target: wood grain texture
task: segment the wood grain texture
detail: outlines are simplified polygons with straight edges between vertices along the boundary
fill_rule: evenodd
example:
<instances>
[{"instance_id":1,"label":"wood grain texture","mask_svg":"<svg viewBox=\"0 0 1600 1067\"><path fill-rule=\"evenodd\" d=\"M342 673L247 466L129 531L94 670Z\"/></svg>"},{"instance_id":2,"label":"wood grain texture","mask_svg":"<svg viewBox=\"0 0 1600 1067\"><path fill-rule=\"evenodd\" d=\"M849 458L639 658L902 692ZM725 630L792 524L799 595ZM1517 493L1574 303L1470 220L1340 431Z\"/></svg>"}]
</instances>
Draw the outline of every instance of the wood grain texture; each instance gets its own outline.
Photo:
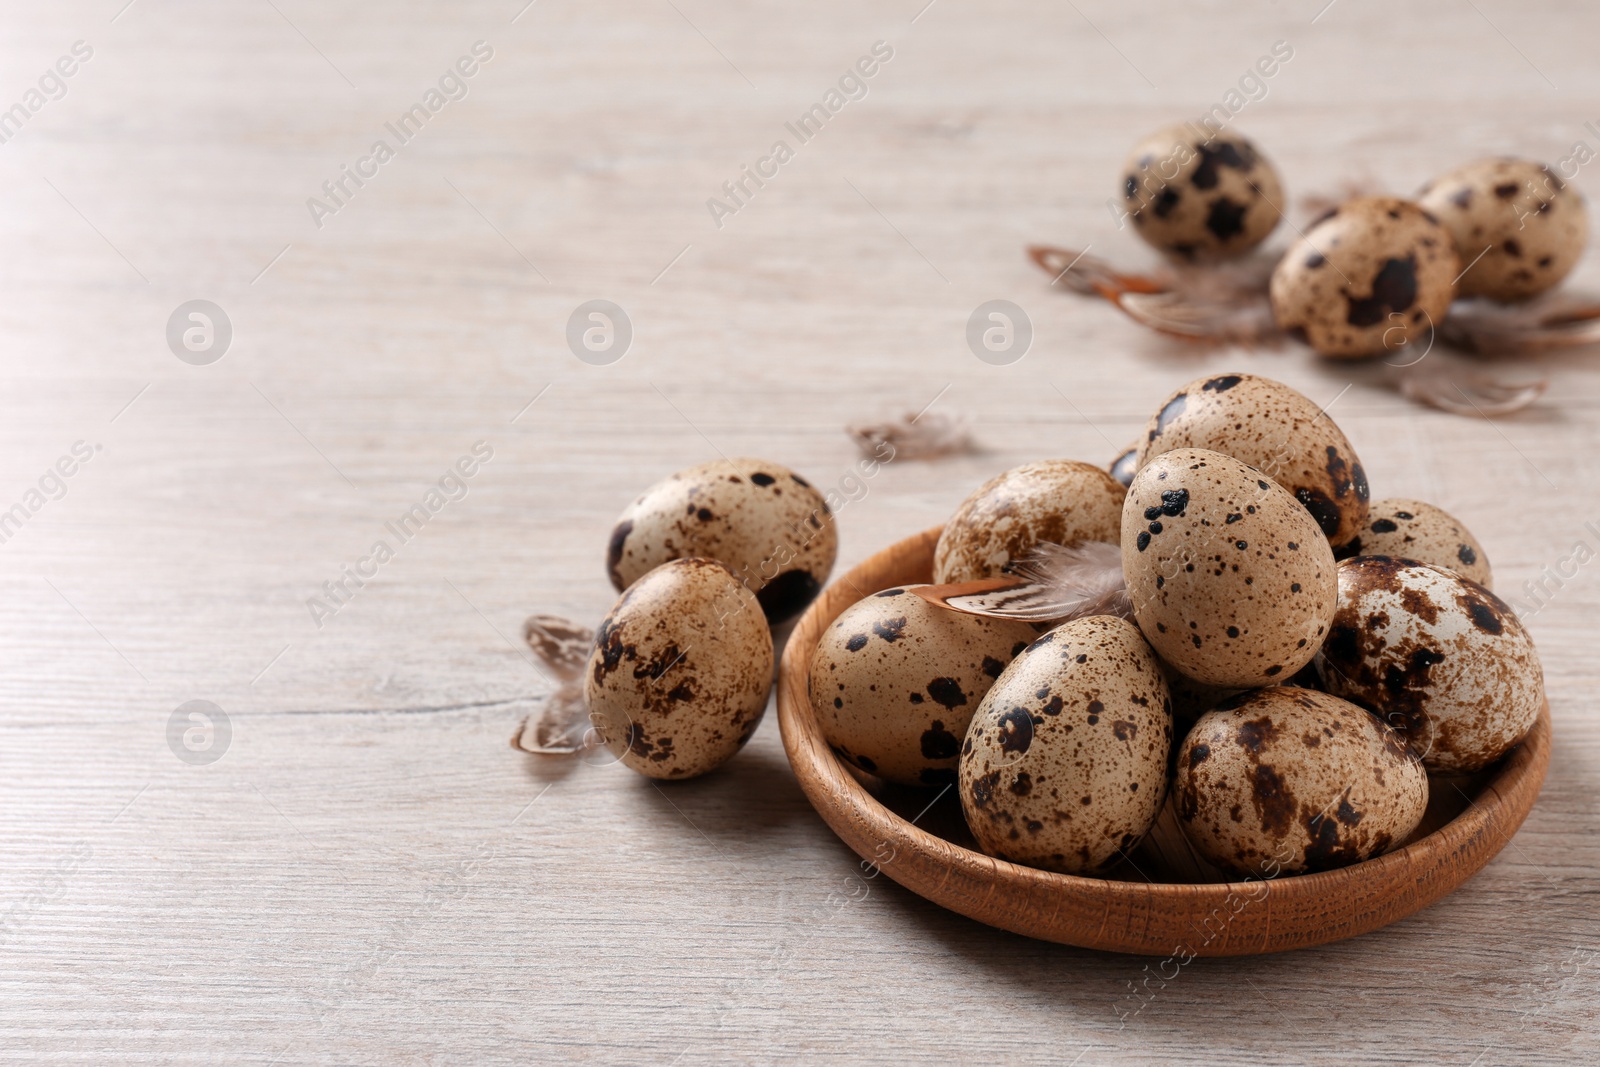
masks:
<instances>
[{"instance_id":1,"label":"wood grain texture","mask_svg":"<svg viewBox=\"0 0 1600 1067\"><path fill-rule=\"evenodd\" d=\"M785 748L802 789L828 824L874 869L934 902L985 923L1028 936L1094 949L1179 958L1251 955L1315 946L1374 931L1436 902L1474 875L1511 840L1538 796L1550 759L1550 719L1546 707L1529 736L1466 800L1466 809L1448 823L1390 853L1346 868L1265 882L1190 882L1174 877L1167 855L1156 853L1148 866L1133 865L1142 882L1117 871L1105 878L1086 878L1043 871L991 857L922 829L880 802L831 750L815 718L809 695L810 668L816 645L829 625L866 591L931 581L940 526L883 548L843 576L809 607L791 635L783 660L777 700Z\"/></svg>"},{"instance_id":2,"label":"wood grain texture","mask_svg":"<svg viewBox=\"0 0 1600 1067\"><path fill-rule=\"evenodd\" d=\"M1500 591L1516 597L1600 525L1600 369L1591 353L1541 360L1555 385L1535 409L1495 425L1412 408L1372 369L1321 364L1298 351L1185 350L1058 290L1023 254L1029 243L1077 246L1137 268L1150 257L1105 211L1123 155L1143 132L1210 107L1279 38L1296 53L1238 118L1298 196L1360 177L1402 193L1460 162L1501 151L1559 160L1600 116L1593 4L1434 0L1402 5L1265 3L906 3L538 0L373 3L9 0L0 7L0 105L14 104L80 38L96 53L0 153L0 509L11 507L79 439L100 450L0 551L0 952L0 1058L58 1063L763 1063L879 1059L910 1063L1563 1064L1600 1060L1600 659L1600 569L1571 567L1529 622L1544 663L1555 734L1545 791L1511 844L1460 891L1377 934L1277 956L1195 960L1173 978L1141 959L1026 939L965 919L866 871L804 799L770 721L721 772L659 789L614 766L538 762L504 742L551 688L516 646L524 617L551 611L593 626L612 603L603 552L613 518L649 483L719 454L770 456L824 487L847 486L838 572L948 516L988 476L1042 456L1109 461L1171 390L1197 375L1240 369L1279 378L1332 409L1381 496L1419 496L1455 513L1486 546ZM704 206L880 38L896 50L869 87L719 230ZM320 230L305 205L479 38L497 55ZM936 403L970 418L980 451L861 476L844 427ZM350 566L479 439L495 458L320 629L305 602ZM171 311L193 297L217 301L234 321L233 347L207 368L179 363L163 335ZM628 308L634 348L608 368L579 363L564 340L572 310L597 296ZM980 364L963 339L975 306L1012 299L1034 320L1033 349L1010 367ZM199 698L231 716L231 747L209 767L180 763L165 740L170 715ZM1590 251L1571 284L1600 290L1600 260ZM1595 202L1600 163L1572 179Z\"/></svg>"}]
</instances>

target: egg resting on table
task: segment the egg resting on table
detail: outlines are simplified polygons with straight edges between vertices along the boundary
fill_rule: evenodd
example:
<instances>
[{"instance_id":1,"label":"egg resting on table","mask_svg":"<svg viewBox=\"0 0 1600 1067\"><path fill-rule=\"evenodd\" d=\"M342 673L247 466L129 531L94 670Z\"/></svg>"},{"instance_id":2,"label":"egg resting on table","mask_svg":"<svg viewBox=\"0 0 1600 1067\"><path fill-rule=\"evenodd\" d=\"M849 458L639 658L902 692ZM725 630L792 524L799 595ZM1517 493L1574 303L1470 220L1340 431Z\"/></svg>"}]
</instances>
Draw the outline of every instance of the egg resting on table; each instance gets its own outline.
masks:
<instances>
[{"instance_id":1,"label":"egg resting on table","mask_svg":"<svg viewBox=\"0 0 1600 1067\"><path fill-rule=\"evenodd\" d=\"M837 555L837 528L823 495L798 474L779 464L756 458L711 461L676 473L651 487L624 510L610 534L607 563L610 579L619 592L657 565L676 558L703 557L725 563L756 595L769 622L778 623L798 615L824 585Z\"/></svg>"},{"instance_id":2,"label":"egg resting on table","mask_svg":"<svg viewBox=\"0 0 1600 1067\"><path fill-rule=\"evenodd\" d=\"M653 569L628 587L597 630L585 678L585 694L592 722L607 748L630 768L651 778L684 778L706 773L735 755L761 722L772 681L773 649L770 631L756 598L722 562L691 557L672 561Z\"/></svg>"},{"instance_id":3,"label":"egg resting on table","mask_svg":"<svg viewBox=\"0 0 1600 1067\"><path fill-rule=\"evenodd\" d=\"M1554 287L1570 273L1585 251L1588 232L1587 210L1582 193L1537 162L1499 157L1471 162L1432 181L1418 199L1453 234L1465 270L1457 285L1462 297L1482 296L1501 301L1523 300Z\"/></svg>"},{"instance_id":4,"label":"egg resting on table","mask_svg":"<svg viewBox=\"0 0 1600 1067\"><path fill-rule=\"evenodd\" d=\"M1249 140L1231 129L1215 132L1176 124L1157 131L1137 143L1123 166L1122 201L1137 234L1156 249L1180 259L1206 259L1239 255L1255 247L1271 233L1280 220L1284 194L1276 171Z\"/></svg>"},{"instance_id":5,"label":"egg resting on table","mask_svg":"<svg viewBox=\"0 0 1600 1067\"><path fill-rule=\"evenodd\" d=\"M1410 201L1377 197L1348 200L1312 226L1286 252L1274 270L1268 290L1277 326L1325 357L1358 359L1386 354L1391 362L1409 364L1423 357L1456 294L1455 279L1462 269L1453 237L1432 213Z\"/></svg>"}]
</instances>

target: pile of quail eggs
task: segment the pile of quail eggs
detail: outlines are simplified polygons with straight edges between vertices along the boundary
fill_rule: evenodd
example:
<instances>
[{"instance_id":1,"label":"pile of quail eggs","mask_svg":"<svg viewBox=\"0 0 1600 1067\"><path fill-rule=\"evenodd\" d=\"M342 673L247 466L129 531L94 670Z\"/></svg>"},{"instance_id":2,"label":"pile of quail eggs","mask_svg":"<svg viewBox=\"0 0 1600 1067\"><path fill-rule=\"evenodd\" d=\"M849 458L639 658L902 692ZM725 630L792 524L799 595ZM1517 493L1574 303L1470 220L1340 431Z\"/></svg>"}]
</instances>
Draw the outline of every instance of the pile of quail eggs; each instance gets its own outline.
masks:
<instances>
[{"instance_id":1,"label":"pile of quail eggs","mask_svg":"<svg viewBox=\"0 0 1600 1067\"><path fill-rule=\"evenodd\" d=\"M1521 301L1550 290L1569 274L1583 254L1589 229L1583 196L1543 164L1515 158L1489 158L1466 164L1426 184L1414 200L1382 196L1357 197L1327 211L1306 228L1277 263L1270 280L1271 309L1278 327L1325 357L1346 359L1376 356L1432 334L1457 297L1482 297L1501 302ZM1181 262L1211 262L1240 256L1254 249L1276 228L1286 206L1279 174L1251 141L1236 132L1173 125L1137 143L1122 171L1121 201L1136 233L1158 250Z\"/></svg>"},{"instance_id":2,"label":"pile of quail eggs","mask_svg":"<svg viewBox=\"0 0 1600 1067\"><path fill-rule=\"evenodd\" d=\"M868 591L825 629L812 658L807 689L818 726L839 759L862 774L931 791L955 788L974 840L995 857L1069 874L1102 874L1137 847L1171 799L1177 823L1198 854L1228 874L1296 873L1345 866L1402 845L1420 825L1433 783L1485 768L1504 757L1534 726L1543 702L1539 657L1516 614L1491 592L1488 557L1462 523L1426 501L1372 500L1360 458L1329 415L1287 385L1243 373L1192 381L1159 405L1139 442L1105 468L1068 459L1029 463L994 477L964 501L941 532L931 578L938 587L996 577L1038 545L1117 545L1130 611L1041 623L955 611L907 586ZM838 547L828 498L795 473L767 460L731 459L683 471L645 493L620 517L610 542L609 571L622 595L598 631L585 682L595 728L623 764L654 778L683 778L706 772L735 754L760 722L773 676L772 625L793 618L825 583Z\"/></svg>"}]
</instances>

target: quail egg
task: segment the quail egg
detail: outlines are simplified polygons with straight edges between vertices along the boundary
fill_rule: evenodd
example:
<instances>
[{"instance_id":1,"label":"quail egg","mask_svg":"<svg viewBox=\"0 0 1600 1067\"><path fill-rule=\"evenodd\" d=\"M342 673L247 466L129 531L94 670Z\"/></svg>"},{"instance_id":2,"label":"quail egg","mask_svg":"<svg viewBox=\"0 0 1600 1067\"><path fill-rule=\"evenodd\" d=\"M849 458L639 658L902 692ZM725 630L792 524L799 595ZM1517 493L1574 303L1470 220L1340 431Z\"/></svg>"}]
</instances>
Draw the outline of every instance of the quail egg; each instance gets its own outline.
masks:
<instances>
[{"instance_id":1,"label":"quail egg","mask_svg":"<svg viewBox=\"0 0 1600 1067\"><path fill-rule=\"evenodd\" d=\"M1126 585L1138 626L1165 662L1195 681L1221 688L1253 688L1287 680L1314 657L1336 609L1337 584L1332 549L1308 511L1283 488L1240 460L1204 449L1182 448L1160 454L1140 469L1128 491L1122 517L1121 554Z\"/></svg>"},{"instance_id":2,"label":"quail egg","mask_svg":"<svg viewBox=\"0 0 1600 1067\"><path fill-rule=\"evenodd\" d=\"M1195 848L1214 865L1234 874L1263 877L1348 866L1399 845L1418 826L1428 802L1428 781L1423 768L1395 733L1360 707L1324 693L1278 685L1248 693L1201 717L1178 748L1174 786L1180 825Z\"/></svg>"},{"instance_id":3,"label":"quail egg","mask_svg":"<svg viewBox=\"0 0 1600 1067\"><path fill-rule=\"evenodd\" d=\"M1522 300L1554 287L1572 270L1584 252L1588 230L1586 205L1580 192L1539 163L1517 159L1499 158L1474 161L1432 181L1418 198L1422 206L1432 212L1453 235L1463 263L1468 264L1457 285L1463 297L1482 296L1501 301Z\"/></svg>"},{"instance_id":4,"label":"quail egg","mask_svg":"<svg viewBox=\"0 0 1600 1067\"><path fill-rule=\"evenodd\" d=\"M1125 487L1130 484L1138 466L1138 459L1140 448L1140 443L1136 441L1124 450L1113 460L1108 469L1111 477Z\"/></svg>"},{"instance_id":5,"label":"quail egg","mask_svg":"<svg viewBox=\"0 0 1600 1067\"><path fill-rule=\"evenodd\" d=\"M1336 551L1340 559L1360 555L1383 555L1403 558L1447 568L1488 588L1492 588L1491 567L1482 546L1460 522L1444 510L1420 500L1395 498L1379 501L1371 505L1367 524L1353 540Z\"/></svg>"},{"instance_id":6,"label":"quail egg","mask_svg":"<svg viewBox=\"0 0 1600 1067\"><path fill-rule=\"evenodd\" d=\"M1159 454L1180 447L1205 448L1228 455L1257 468L1296 497L1314 517L1331 544L1337 547L1354 537L1366 519L1370 491L1363 467L1348 439L1321 406L1281 382L1248 374L1231 373L1196 379L1172 394L1149 420L1141 450L1140 465Z\"/></svg>"},{"instance_id":7,"label":"quail egg","mask_svg":"<svg viewBox=\"0 0 1600 1067\"><path fill-rule=\"evenodd\" d=\"M1158 250L1186 260L1238 255L1256 246L1272 232L1280 220L1283 191L1276 171L1248 139L1230 130L1215 132L1178 124L1159 130L1137 143L1124 166L1122 185L1124 204L1137 234Z\"/></svg>"},{"instance_id":8,"label":"quail egg","mask_svg":"<svg viewBox=\"0 0 1600 1067\"><path fill-rule=\"evenodd\" d=\"M1018 466L988 481L962 503L944 529L936 547L933 580L941 585L997 576L1008 562L1041 541L1067 545L1088 541L1117 542L1125 488L1102 468L1072 460L1047 460Z\"/></svg>"},{"instance_id":9,"label":"quail egg","mask_svg":"<svg viewBox=\"0 0 1600 1067\"><path fill-rule=\"evenodd\" d=\"M1327 691L1367 707L1400 733L1432 772L1476 771L1502 757L1534 727L1543 703L1542 667L1532 641L1513 610L1486 588L1443 568L1386 556L1358 556L1338 564L1339 605L1317 663Z\"/></svg>"},{"instance_id":10,"label":"quail egg","mask_svg":"<svg viewBox=\"0 0 1600 1067\"><path fill-rule=\"evenodd\" d=\"M1029 623L969 615L935 606L903 586L873 594L851 606L824 632L812 661L808 690L820 729L834 751L851 765L890 781L908 785L942 785L955 781L960 746L974 711L1011 659L1039 635Z\"/></svg>"},{"instance_id":11,"label":"quail egg","mask_svg":"<svg viewBox=\"0 0 1600 1067\"><path fill-rule=\"evenodd\" d=\"M651 778L684 778L706 773L732 757L753 734L763 716L772 679L774 644L756 596L723 563L698 557L673 560L650 571L629 586L597 630L585 678L585 694L593 724L608 749L629 768Z\"/></svg>"},{"instance_id":12,"label":"quail egg","mask_svg":"<svg viewBox=\"0 0 1600 1067\"><path fill-rule=\"evenodd\" d=\"M756 595L769 622L780 623L800 613L826 582L837 553L837 528L824 497L801 476L781 465L753 457L711 462L683 470L654 485L625 509L610 534L607 563L612 584L620 591L659 564L678 558L703 557L725 563Z\"/></svg>"},{"instance_id":13,"label":"quail egg","mask_svg":"<svg viewBox=\"0 0 1600 1067\"><path fill-rule=\"evenodd\" d=\"M1270 285L1271 303L1277 326L1326 357L1359 358L1397 352L1413 342L1427 343L1455 297L1455 281L1461 267L1454 240L1431 212L1407 200L1378 197L1353 199L1328 213L1289 248L1273 272Z\"/></svg>"},{"instance_id":14,"label":"quail egg","mask_svg":"<svg viewBox=\"0 0 1600 1067\"><path fill-rule=\"evenodd\" d=\"M1070 621L1045 634L1016 658L989 691L973 719L961 751L959 789L967 821L982 850L997 857L1061 872L1083 874L1101 870L1137 844L1153 823L1164 801L1172 728L1168 692L1156 656L1135 627L1118 617L1092 616Z\"/></svg>"}]
</instances>

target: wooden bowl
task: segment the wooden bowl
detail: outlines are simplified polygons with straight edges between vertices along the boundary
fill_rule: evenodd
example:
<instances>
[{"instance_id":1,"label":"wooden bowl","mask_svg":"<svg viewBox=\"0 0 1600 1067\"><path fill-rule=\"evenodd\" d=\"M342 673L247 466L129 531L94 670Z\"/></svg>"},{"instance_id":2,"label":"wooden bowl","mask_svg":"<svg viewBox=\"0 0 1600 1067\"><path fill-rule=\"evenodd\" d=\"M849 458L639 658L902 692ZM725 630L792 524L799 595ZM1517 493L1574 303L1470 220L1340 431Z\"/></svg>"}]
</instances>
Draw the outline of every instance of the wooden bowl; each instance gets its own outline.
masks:
<instances>
[{"instance_id":1,"label":"wooden bowl","mask_svg":"<svg viewBox=\"0 0 1600 1067\"><path fill-rule=\"evenodd\" d=\"M821 734L806 693L810 662L821 634L848 606L872 591L929 580L939 527L891 545L836 581L805 612L788 641L781 664L777 710L785 748L804 793L829 826L862 857L866 878L877 868L915 893L975 920L1031 937L1095 949L1161 956L1224 956L1279 952L1353 937L1401 919L1445 896L1482 868L1511 838L1534 803L1548 768L1552 732L1547 702L1530 736L1499 764L1469 779L1433 780L1429 813L1410 842L1392 852L1342 869L1263 881L1229 882L1197 858L1180 835L1170 806L1127 865L1102 879L1058 874L993 858L973 849L952 787L935 799L932 791L894 788L848 767L834 755Z\"/></svg>"}]
</instances>

